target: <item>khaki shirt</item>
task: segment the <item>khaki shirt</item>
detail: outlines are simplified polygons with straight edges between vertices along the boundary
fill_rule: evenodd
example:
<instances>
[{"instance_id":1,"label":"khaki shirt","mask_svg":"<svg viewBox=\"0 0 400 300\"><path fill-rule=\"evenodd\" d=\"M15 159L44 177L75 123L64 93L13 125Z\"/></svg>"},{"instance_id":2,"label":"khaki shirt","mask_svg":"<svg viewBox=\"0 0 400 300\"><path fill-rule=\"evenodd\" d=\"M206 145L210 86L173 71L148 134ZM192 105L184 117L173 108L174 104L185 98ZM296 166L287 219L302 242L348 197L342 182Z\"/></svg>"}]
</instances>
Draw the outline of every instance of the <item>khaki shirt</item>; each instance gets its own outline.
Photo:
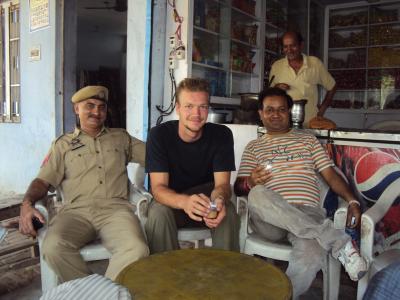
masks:
<instances>
[{"instance_id":1,"label":"khaki shirt","mask_svg":"<svg viewBox=\"0 0 400 300\"><path fill-rule=\"evenodd\" d=\"M284 58L277 61L271 66L270 80L274 74L274 79L271 84L272 85L280 83L287 83L290 87L287 93L295 100L307 99L304 124L307 124L309 120L316 116L318 111L317 107L318 101L318 85L322 85L328 91L332 89L335 85L335 81L323 64L317 57L309 56L303 54L303 64L297 74L295 73L294 69L290 66L287 58Z\"/></svg>"},{"instance_id":2,"label":"khaki shirt","mask_svg":"<svg viewBox=\"0 0 400 300\"><path fill-rule=\"evenodd\" d=\"M111 129L104 127L100 133L94 138L77 128L73 133L65 134L53 142L50 150L44 161L37 177L47 182L55 188L61 188L63 195L64 203L71 203L77 201L81 201L99 199L111 199L116 198L123 199L127 199L128 195L128 185L127 166L128 162L134 162L144 165L145 157L145 144L141 141L131 136L123 129Z\"/></svg>"}]
</instances>

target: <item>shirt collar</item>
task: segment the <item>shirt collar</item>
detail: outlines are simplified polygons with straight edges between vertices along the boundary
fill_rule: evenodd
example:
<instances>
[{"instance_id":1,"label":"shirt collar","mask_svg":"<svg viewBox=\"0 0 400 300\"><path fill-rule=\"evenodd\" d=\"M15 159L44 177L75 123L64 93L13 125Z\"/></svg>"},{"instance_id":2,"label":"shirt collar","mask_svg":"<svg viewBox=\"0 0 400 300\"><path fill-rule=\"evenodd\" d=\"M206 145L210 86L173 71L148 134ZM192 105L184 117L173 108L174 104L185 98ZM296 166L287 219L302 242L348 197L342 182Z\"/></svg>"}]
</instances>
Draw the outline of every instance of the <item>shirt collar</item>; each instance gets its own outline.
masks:
<instances>
[{"instance_id":1,"label":"shirt collar","mask_svg":"<svg viewBox=\"0 0 400 300\"><path fill-rule=\"evenodd\" d=\"M304 68L308 67L308 56L302 53L303 61L302 69L304 66ZM290 67L289 62L286 56L285 57L285 65L288 67Z\"/></svg>"},{"instance_id":2,"label":"shirt collar","mask_svg":"<svg viewBox=\"0 0 400 300\"><path fill-rule=\"evenodd\" d=\"M75 127L73 134L73 138L75 138L79 136L83 131L78 127ZM104 126L103 126L101 130L97 136L97 137L109 132L109 128L108 128Z\"/></svg>"}]
</instances>

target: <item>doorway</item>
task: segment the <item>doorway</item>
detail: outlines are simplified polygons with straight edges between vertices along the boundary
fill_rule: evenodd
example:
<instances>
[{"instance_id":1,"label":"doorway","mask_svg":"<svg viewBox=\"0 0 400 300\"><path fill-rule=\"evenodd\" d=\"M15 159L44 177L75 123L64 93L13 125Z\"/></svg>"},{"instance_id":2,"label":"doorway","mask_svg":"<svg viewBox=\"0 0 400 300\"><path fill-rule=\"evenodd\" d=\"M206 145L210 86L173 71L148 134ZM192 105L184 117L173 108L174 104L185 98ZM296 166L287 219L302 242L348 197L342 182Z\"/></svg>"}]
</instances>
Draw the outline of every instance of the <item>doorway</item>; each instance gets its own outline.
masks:
<instances>
[{"instance_id":1,"label":"doorway","mask_svg":"<svg viewBox=\"0 0 400 300\"><path fill-rule=\"evenodd\" d=\"M126 128L126 70L127 10L128 0L79 0L77 3L77 12L76 67L76 89L89 85L102 85L107 87L109 91L108 117L106 123L107 127L113 127ZM68 45L65 45L65 51L68 51Z\"/></svg>"}]
</instances>

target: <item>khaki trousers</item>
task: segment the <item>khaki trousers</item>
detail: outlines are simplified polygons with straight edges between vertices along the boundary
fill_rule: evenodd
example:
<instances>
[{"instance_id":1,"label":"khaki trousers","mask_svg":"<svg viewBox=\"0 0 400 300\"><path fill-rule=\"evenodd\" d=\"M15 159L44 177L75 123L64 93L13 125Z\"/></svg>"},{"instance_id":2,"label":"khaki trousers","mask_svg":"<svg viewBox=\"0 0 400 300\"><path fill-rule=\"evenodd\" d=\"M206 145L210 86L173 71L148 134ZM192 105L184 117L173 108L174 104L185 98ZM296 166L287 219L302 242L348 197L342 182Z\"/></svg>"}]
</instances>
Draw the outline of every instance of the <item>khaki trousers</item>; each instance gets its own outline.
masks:
<instances>
[{"instance_id":1,"label":"khaki trousers","mask_svg":"<svg viewBox=\"0 0 400 300\"><path fill-rule=\"evenodd\" d=\"M148 217L145 227L146 234L151 254L180 249L177 237L179 228L202 227L207 228L204 222L198 222L193 220L182 210L174 209L159 203L154 199L149 206ZM231 201L226 201L226 215L217 228L211 229L212 243L213 248L226 250L239 251L239 234L240 220ZM192 188L184 193L189 194L194 194L203 193L209 197L213 188L213 184L206 184L201 186Z\"/></svg>"},{"instance_id":2,"label":"khaki trousers","mask_svg":"<svg viewBox=\"0 0 400 300\"><path fill-rule=\"evenodd\" d=\"M102 243L112 254L105 276L114 281L121 270L129 264L141 258L149 255L149 251L139 222L133 212L132 207L126 200L114 199L98 199L89 204L83 203L77 203L67 204L53 219L50 223L47 233L43 242L42 251L45 260L63 282L86 276L91 273L79 252L81 247L99 237Z\"/></svg>"}]
</instances>

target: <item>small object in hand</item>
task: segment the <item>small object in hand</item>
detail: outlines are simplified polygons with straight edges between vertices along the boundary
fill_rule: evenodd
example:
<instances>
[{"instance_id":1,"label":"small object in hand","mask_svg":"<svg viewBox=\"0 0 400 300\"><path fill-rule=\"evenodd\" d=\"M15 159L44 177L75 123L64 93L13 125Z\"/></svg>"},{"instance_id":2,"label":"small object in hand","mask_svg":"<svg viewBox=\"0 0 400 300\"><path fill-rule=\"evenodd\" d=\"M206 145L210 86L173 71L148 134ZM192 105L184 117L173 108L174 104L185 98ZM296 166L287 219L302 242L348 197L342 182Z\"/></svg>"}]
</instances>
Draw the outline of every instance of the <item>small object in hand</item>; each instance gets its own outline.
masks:
<instances>
[{"instance_id":1,"label":"small object in hand","mask_svg":"<svg viewBox=\"0 0 400 300\"><path fill-rule=\"evenodd\" d=\"M210 204L210 212L208 213L207 218L211 219L215 219L216 218L218 213L217 208L217 206L215 202L211 201Z\"/></svg>"},{"instance_id":2,"label":"small object in hand","mask_svg":"<svg viewBox=\"0 0 400 300\"><path fill-rule=\"evenodd\" d=\"M266 162L264 165L266 171L271 171L272 169L272 164L270 162Z\"/></svg>"},{"instance_id":3,"label":"small object in hand","mask_svg":"<svg viewBox=\"0 0 400 300\"><path fill-rule=\"evenodd\" d=\"M37 217L34 217L32 220L33 228L34 226L35 231L37 231L41 228L43 227L43 223L41 222L40 221Z\"/></svg>"}]
</instances>

